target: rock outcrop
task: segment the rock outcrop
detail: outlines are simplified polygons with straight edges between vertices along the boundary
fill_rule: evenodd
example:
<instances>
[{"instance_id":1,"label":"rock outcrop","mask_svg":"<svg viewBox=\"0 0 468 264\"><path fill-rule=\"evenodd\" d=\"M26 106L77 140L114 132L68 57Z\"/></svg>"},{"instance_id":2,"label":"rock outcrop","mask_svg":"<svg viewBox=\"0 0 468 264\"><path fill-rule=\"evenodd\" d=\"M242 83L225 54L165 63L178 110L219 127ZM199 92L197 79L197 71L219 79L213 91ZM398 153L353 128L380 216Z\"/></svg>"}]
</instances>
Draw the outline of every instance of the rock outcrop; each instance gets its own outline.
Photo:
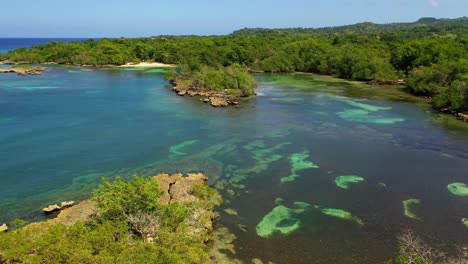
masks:
<instances>
[{"instance_id":1,"label":"rock outcrop","mask_svg":"<svg viewBox=\"0 0 468 264\"><path fill-rule=\"evenodd\" d=\"M174 202L178 202L184 204L191 202L197 201L197 198L193 194L193 189L195 185L204 184L208 178L204 174L200 173L196 173L192 174L188 174L185 178L182 174L176 174L172 175L166 174L160 174L154 177L154 178L162 190L164 192L160 198L161 203L166 205Z\"/></svg>"},{"instance_id":2,"label":"rock outcrop","mask_svg":"<svg viewBox=\"0 0 468 264\"><path fill-rule=\"evenodd\" d=\"M37 67L33 68L25 67L12 67L10 68L0 68L0 73L16 73L19 75L25 76L26 75L41 75L43 71L47 70L47 68L45 67Z\"/></svg>"},{"instance_id":3,"label":"rock outcrop","mask_svg":"<svg viewBox=\"0 0 468 264\"><path fill-rule=\"evenodd\" d=\"M468 114L464 113L457 113L456 115L457 119L462 120L460 121L468 122Z\"/></svg>"},{"instance_id":4,"label":"rock outcrop","mask_svg":"<svg viewBox=\"0 0 468 264\"><path fill-rule=\"evenodd\" d=\"M468 122L468 113L456 112L458 111L451 110L447 108L444 108L440 109L441 112L450 114L454 115L457 119L462 121L464 122Z\"/></svg>"},{"instance_id":5,"label":"rock outcrop","mask_svg":"<svg viewBox=\"0 0 468 264\"><path fill-rule=\"evenodd\" d=\"M49 207L43 208L43 212L47 213L51 213L55 211L59 211L69 207L73 206L75 202L73 201L65 201L60 204L61 205L55 204L47 206Z\"/></svg>"},{"instance_id":6,"label":"rock outcrop","mask_svg":"<svg viewBox=\"0 0 468 264\"><path fill-rule=\"evenodd\" d=\"M228 94L224 91L218 91L201 89L197 89L189 87L186 87L180 83L175 82L172 84L176 85L171 89L180 96L185 96L187 95L191 97L195 97L196 96L200 97L200 101L207 103L214 107L225 107L231 105L239 105L239 101L235 97Z\"/></svg>"},{"instance_id":7,"label":"rock outcrop","mask_svg":"<svg viewBox=\"0 0 468 264\"><path fill-rule=\"evenodd\" d=\"M170 175L168 174L160 174L154 177L155 180L163 192L163 193L160 197L161 204L167 205L174 202L178 202L182 204L198 201L198 198L193 195L193 187L200 184L206 184L208 177L201 173L193 173L186 176L179 174ZM63 202L59 205L55 204L43 209L44 212L49 213L59 210L61 211L56 218L49 220L49 222L56 224L60 223L65 225L70 226L79 221L86 221L92 214L96 212L95 207L96 202L92 200L85 200L74 206L74 201L67 202Z\"/></svg>"},{"instance_id":8,"label":"rock outcrop","mask_svg":"<svg viewBox=\"0 0 468 264\"><path fill-rule=\"evenodd\" d=\"M86 221L95 211L95 202L91 200L85 200L74 206L62 209L56 218L50 220L50 223L57 224L63 224L67 226L71 226L79 221Z\"/></svg>"},{"instance_id":9,"label":"rock outcrop","mask_svg":"<svg viewBox=\"0 0 468 264\"><path fill-rule=\"evenodd\" d=\"M3 232L9 231L8 230L8 226L5 224L4 224L0 226L0 233Z\"/></svg>"}]
</instances>

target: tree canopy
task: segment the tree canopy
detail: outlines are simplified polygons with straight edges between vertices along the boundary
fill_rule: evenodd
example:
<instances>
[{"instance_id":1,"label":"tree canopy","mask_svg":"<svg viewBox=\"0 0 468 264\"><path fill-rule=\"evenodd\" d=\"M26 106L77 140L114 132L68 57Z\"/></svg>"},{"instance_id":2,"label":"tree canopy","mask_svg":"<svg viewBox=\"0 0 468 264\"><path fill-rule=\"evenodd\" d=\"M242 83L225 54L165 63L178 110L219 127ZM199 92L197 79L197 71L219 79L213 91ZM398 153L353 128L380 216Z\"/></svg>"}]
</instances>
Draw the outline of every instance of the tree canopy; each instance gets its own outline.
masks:
<instances>
[{"instance_id":1,"label":"tree canopy","mask_svg":"<svg viewBox=\"0 0 468 264\"><path fill-rule=\"evenodd\" d=\"M316 29L293 28L289 29L243 29L226 36L163 36L129 39L111 39L89 40L81 42L62 43L52 42L48 44L35 46L30 49L18 49L4 55L0 58L18 62L32 62L37 63L52 62L85 65L117 65L129 62L150 61L183 65L205 65L217 69L234 65L241 65L254 72L291 72L295 71L334 75L341 78L366 81L384 84L396 83L400 79L407 80L407 91L420 95L434 97L434 106L459 111L467 110L466 97L466 79L468 52L468 18L450 19L423 18L414 23L379 24L363 23L347 26ZM208 82L221 78L222 72L209 71L202 66L195 75L209 75ZM216 83L211 83L213 88L217 89Z\"/></svg>"}]
</instances>

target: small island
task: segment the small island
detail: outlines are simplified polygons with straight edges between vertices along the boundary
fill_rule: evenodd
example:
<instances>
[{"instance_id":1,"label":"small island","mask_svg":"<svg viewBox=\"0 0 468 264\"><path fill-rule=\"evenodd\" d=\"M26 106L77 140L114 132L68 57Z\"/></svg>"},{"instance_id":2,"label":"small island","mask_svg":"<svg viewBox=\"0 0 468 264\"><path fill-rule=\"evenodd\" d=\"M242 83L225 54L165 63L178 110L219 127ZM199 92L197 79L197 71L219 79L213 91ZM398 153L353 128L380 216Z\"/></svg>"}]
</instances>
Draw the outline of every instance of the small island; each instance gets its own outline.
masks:
<instances>
[{"instance_id":1,"label":"small island","mask_svg":"<svg viewBox=\"0 0 468 264\"><path fill-rule=\"evenodd\" d=\"M179 96L199 96L202 102L209 103L214 107L223 107L231 105L239 105L240 99L255 95L254 90L258 85L257 81L249 74L247 68L238 64L234 64L227 67L215 68L204 65L181 66L171 70L166 74L165 79L169 81L174 85L173 89Z\"/></svg>"}]
</instances>

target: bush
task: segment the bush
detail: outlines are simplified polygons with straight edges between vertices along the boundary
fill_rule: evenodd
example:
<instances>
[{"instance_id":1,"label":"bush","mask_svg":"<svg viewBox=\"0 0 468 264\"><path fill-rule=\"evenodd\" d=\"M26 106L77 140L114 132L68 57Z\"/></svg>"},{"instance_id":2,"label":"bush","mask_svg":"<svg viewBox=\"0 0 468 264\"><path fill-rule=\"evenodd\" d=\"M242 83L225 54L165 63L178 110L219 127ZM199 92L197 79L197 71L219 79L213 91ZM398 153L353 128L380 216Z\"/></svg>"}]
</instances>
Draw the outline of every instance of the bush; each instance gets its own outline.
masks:
<instances>
[{"instance_id":1,"label":"bush","mask_svg":"<svg viewBox=\"0 0 468 264\"><path fill-rule=\"evenodd\" d=\"M121 178L117 178L112 182L106 179L95 191L97 214L88 222L79 222L71 226L66 226L61 224L37 223L6 233L0 234L0 263L16 263L162 263L205 263L209 261L207 249L203 242L209 238L204 221L211 221L214 217L214 206L221 202L221 198L214 189L204 185L197 186L193 191L200 200L188 204L172 203L168 205L162 205L159 200L162 191L154 179L135 176L132 180L125 182ZM19 228L25 221L15 221ZM155 242L149 244L148 236ZM194 230L203 230L194 234Z\"/></svg>"}]
</instances>

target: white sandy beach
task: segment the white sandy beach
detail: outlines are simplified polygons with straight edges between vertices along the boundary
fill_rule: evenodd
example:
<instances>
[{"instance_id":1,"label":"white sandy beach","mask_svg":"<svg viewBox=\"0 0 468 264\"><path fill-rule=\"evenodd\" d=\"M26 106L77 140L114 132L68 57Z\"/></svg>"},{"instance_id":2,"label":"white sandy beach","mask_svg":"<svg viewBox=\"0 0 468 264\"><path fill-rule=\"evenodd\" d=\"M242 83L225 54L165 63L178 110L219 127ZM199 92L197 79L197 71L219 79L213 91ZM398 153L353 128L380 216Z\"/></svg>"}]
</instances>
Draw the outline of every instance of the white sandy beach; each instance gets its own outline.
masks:
<instances>
[{"instance_id":1,"label":"white sandy beach","mask_svg":"<svg viewBox=\"0 0 468 264\"><path fill-rule=\"evenodd\" d=\"M123 67L127 68L132 67L149 67L147 68L154 67L160 68L165 67L174 67L177 65L161 63L157 62L141 62L139 63L128 63L124 65L118 66L119 67Z\"/></svg>"}]
</instances>

